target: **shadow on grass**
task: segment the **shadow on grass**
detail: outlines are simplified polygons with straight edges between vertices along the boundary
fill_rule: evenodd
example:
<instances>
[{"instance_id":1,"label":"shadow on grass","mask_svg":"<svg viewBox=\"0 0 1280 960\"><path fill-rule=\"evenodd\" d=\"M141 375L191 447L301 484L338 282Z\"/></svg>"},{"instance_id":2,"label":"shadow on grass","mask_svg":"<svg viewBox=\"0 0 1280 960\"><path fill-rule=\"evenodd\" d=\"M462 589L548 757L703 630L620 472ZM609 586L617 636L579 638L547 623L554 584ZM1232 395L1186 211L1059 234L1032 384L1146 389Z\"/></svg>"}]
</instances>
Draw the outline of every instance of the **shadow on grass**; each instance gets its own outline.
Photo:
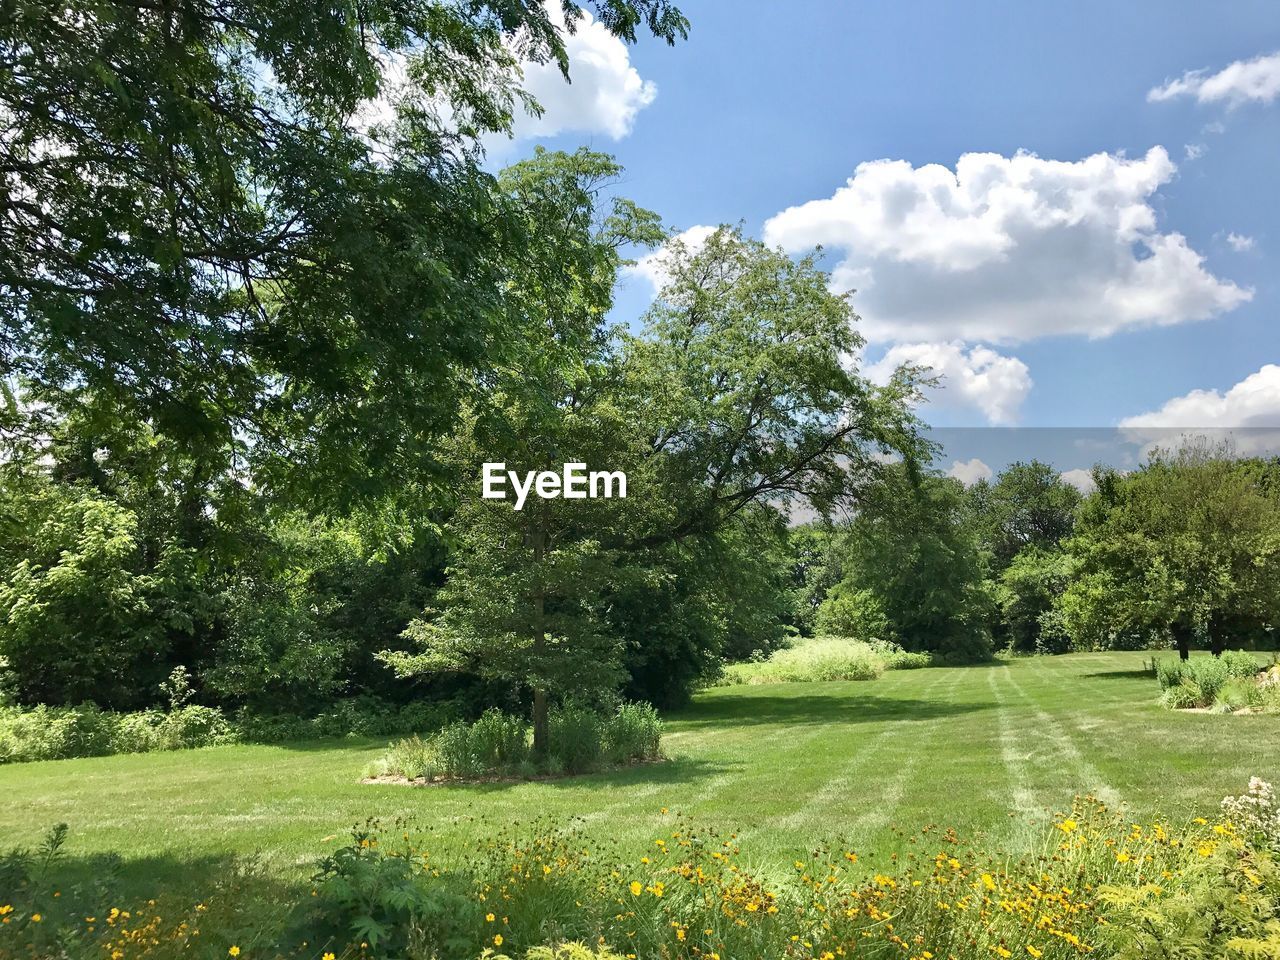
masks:
<instances>
[{"instance_id":1,"label":"shadow on grass","mask_svg":"<svg viewBox=\"0 0 1280 960\"><path fill-rule=\"evenodd\" d=\"M1155 681L1156 675L1149 670L1139 669L1131 670L1118 670L1097 672L1079 675L1079 679L1137 680Z\"/></svg>"},{"instance_id":2,"label":"shadow on grass","mask_svg":"<svg viewBox=\"0 0 1280 960\"><path fill-rule=\"evenodd\" d=\"M718 693L714 696L702 699L670 716L670 720L681 728L711 725L745 726L749 725L844 724L872 723L896 720L934 720L990 708L985 704L883 697L874 695L851 695L845 692L827 694L812 692L791 696L768 693Z\"/></svg>"},{"instance_id":3,"label":"shadow on grass","mask_svg":"<svg viewBox=\"0 0 1280 960\"><path fill-rule=\"evenodd\" d=\"M689 758L678 758L654 762L640 763L598 772L528 779L508 778L491 780L446 782L422 786L397 784L391 788L412 790L481 793L495 793L518 787L532 785L563 789L595 790L603 786L638 786L642 785L684 783L723 772L734 766Z\"/></svg>"}]
</instances>

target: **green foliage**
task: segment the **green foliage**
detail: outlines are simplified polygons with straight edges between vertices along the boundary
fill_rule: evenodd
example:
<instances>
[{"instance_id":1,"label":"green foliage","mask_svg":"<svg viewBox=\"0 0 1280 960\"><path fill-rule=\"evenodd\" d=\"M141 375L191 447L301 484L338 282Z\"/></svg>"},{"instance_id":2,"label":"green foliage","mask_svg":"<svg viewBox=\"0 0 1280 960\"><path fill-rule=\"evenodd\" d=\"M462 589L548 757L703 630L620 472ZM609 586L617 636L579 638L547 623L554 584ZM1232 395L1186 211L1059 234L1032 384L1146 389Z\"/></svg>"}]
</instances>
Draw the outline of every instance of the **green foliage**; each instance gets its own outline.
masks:
<instances>
[{"instance_id":1,"label":"green foliage","mask_svg":"<svg viewBox=\"0 0 1280 960\"><path fill-rule=\"evenodd\" d=\"M981 479L966 490L966 499L981 546L990 556L993 571L998 577L1024 551L1030 549L1051 553L1072 533L1075 512L1082 499L1077 489L1065 482L1058 471L1048 464L1034 459L1028 462L1016 462L1003 469L994 483Z\"/></svg>"},{"instance_id":2,"label":"green foliage","mask_svg":"<svg viewBox=\"0 0 1280 960\"><path fill-rule=\"evenodd\" d=\"M868 589L853 589L849 584L837 584L832 587L818 608L815 620L815 629L819 635L852 637L868 642L893 637L893 632L883 605L874 592Z\"/></svg>"},{"instance_id":3,"label":"green foliage","mask_svg":"<svg viewBox=\"0 0 1280 960\"><path fill-rule=\"evenodd\" d=\"M908 650L928 653L947 661L966 662L989 658L991 651L987 626L993 601L984 578L976 540L967 521L963 487L956 480L932 474L918 474L905 463L883 466L880 482L867 490L859 511L848 527L844 581L831 592L826 609L832 613L843 605L858 615L849 625L877 623L881 613L892 631L891 638Z\"/></svg>"},{"instance_id":4,"label":"green foliage","mask_svg":"<svg viewBox=\"0 0 1280 960\"><path fill-rule=\"evenodd\" d=\"M1070 642L1057 613L1057 602L1069 583L1072 571L1070 558L1060 550L1046 551L1034 545L1015 555L1000 575L996 588L996 598L1011 649L1021 652L1062 653L1067 651Z\"/></svg>"},{"instance_id":5,"label":"green foliage","mask_svg":"<svg viewBox=\"0 0 1280 960\"><path fill-rule=\"evenodd\" d=\"M1162 693L1162 703L1173 709L1185 709L1195 707L1217 707L1227 712L1247 707L1251 708L1264 706L1267 698L1259 683L1261 667L1255 656L1247 651L1227 651L1219 657L1197 656L1187 660L1164 658L1156 660L1156 677Z\"/></svg>"},{"instance_id":6,"label":"green foliage","mask_svg":"<svg viewBox=\"0 0 1280 960\"><path fill-rule=\"evenodd\" d=\"M280 743L354 736L367 737L439 729L449 718L450 706L438 703L419 703L400 707L367 697L336 701L314 717L291 714L256 714L244 709L229 718L221 709L188 703L165 712L157 709L128 713L105 711L90 703L72 707L0 707L0 763L171 750L245 742Z\"/></svg>"},{"instance_id":7,"label":"green foliage","mask_svg":"<svg viewBox=\"0 0 1280 960\"><path fill-rule=\"evenodd\" d=\"M388 751L365 772L372 777L391 776L415 780L472 779L480 777L523 777L541 774L581 774L607 766L659 759L662 725L656 711L649 704L625 703L607 715L572 702L552 709L549 716L549 751L543 759L533 755L528 722L492 708L473 723L454 722L426 740L416 736L390 744Z\"/></svg>"},{"instance_id":8,"label":"green foliage","mask_svg":"<svg viewBox=\"0 0 1280 960\"><path fill-rule=\"evenodd\" d=\"M604 754L608 763L618 765L639 761L659 760L661 753L662 722L655 708L647 703L622 703L614 714L606 719L604 730Z\"/></svg>"},{"instance_id":9,"label":"green foliage","mask_svg":"<svg viewBox=\"0 0 1280 960\"><path fill-rule=\"evenodd\" d=\"M1075 535L1067 545L1077 572L1058 602L1064 624L1077 647L1100 649L1173 641L1184 650L1199 636L1217 650L1261 632L1280 615L1280 598L1273 586L1280 574L1280 500L1257 462L1230 459L1228 450L1190 444L1172 453L1157 451L1143 468L1131 474L1100 473L1099 490L1082 505Z\"/></svg>"},{"instance_id":10,"label":"green foliage","mask_svg":"<svg viewBox=\"0 0 1280 960\"><path fill-rule=\"evenodd\" d=\"M174 544L154 559L146 556L138 538L138 516L121 505L84 489L46 484L29 499L13 505L22 510L31 533L21 557L5 570L0 590L0 651L15 679L19 699L24 702L72 703L86 700L126 707L139 704L141 689L154 691L170 648L171 631L190 627L189 613L179 601L193 573L190 554Z\"/></svg>"},{"instance_id":11,"label":"green foliage","mask_svg":"<svg viewBox=\"0 0 1280 960\"><path fill-rule=\"evenodd\" d=\"M889 667L881 647L861 640L846 637L831 636L803 640L791 647L775 652L767 660L727 665L721 682L730 684L747 683L772 683L874 680ZM897 647L896 654L906 653Z\"/></svg>"},{"instance_id":12,"label":"green foliage","mask_svg":"<svg viewBox=\"0 0 1280 960\"><path fill-rule=\"evenodd\" d=\"M231 470L248 458L277 490L290 478L312 481L292 492L341 502L430 474L433 441L449 429L468 373L495 365L516 337L506 276L543 239L483 168L482 137L507 132L520 109L538 109L521 89L516 57L568 67L563 31L540 5L395 0L320 17L259 0L176 9L96 0L68 8L42 0L13 5L0 23L0 105L17 133L2 142L9 216L0 229L0 373L28 377L41 399L67 408L93 396ZM606 29L631 43L641 24L669 43L685 34L688 22L667 0L597 0L589 5ZM574 24L582 6L566 2L565 23Z\"/></svg>"}]
</instances>

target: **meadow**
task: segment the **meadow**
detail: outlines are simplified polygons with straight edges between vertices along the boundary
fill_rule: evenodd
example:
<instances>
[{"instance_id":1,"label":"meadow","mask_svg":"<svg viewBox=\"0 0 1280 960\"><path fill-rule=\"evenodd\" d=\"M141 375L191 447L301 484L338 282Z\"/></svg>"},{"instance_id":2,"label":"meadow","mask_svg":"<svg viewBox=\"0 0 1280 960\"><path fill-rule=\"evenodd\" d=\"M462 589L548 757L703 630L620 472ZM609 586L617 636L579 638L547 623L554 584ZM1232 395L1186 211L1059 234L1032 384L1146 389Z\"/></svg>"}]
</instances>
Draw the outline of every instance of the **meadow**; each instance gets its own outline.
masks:
<instances>
[{"instance_id":1,"label":"meadow","mask_svg":"<svg viewBox=\"0 0 1280 960\"><path fill-rule=\"evenodd\" d=\"M0 834L6 846L31 846L54 823L70 824L67 857L73 867L97 871L107 855L119 855L120 880L138 892L200 878L230 853L258 854L268 872L287 885L305 880L316 861L372 816L388 823L408 816L438 849L464 843L538 815L565 822L579 817L587 834L611 837L622 848L639 852L664 830L664 808L737 833L760 867L785 863L819 839L838 836L870 857L901 850L906 836L932 823L1015 851L1078 794L1091 793L1111 806L1123 803L1134 817L1212 814L1223 794L1239 792L1252 774L1273 778L1280 772L1280 718L1175 712L1160 707L1144 653L1081 653L1055 657L1022 658L978 666L890 671L875 681L743 685L704 690L688 708L667 716L663 746L668 762L550 781L414 787L360 784L360 772L386 748L385 740L326 741L276 746L241 745L169 752L27 763L0 767Z\"/></svg>"}]
</instances>

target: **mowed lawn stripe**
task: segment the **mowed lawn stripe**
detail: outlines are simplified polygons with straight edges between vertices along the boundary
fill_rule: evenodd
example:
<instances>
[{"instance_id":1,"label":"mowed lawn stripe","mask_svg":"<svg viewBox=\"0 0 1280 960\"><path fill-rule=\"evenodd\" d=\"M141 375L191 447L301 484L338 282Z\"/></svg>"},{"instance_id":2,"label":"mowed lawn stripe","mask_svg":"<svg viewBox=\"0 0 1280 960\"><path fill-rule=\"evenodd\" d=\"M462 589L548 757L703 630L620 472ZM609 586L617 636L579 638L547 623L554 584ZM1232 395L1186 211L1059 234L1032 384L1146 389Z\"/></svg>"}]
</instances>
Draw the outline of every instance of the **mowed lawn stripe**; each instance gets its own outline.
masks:
<instances>
[{"instance_id":1,"label":"mowed lawn stripe","mask_svg":"<svg viewBox=\"0 0 1280 960\"><path fill-rule=\"evenodd\" d=\"M174 882L224 866L229 853L260 853L267 867L293 883L351 827L375 816L390 824L397 816L411 815L436 851L466 844L519 820L585 818L587 830L640 851L670 827L660 808L685 811L711 827L749 831L745 851L753 860L786 863L822 839L857 834L860 853L904 849L894 825L910 833L929 824L1009 838L1020 831L1019 818L1063 808L1078 793L1106 785L1129 800L1136 817L1212 812L1222 795L1242 790L1251 774L1280 779L1280 718L1171 713L1155 705L1156 683L1142 670L1146 654L1108 653L1009 661L974 667L891 672L876 681L722 688L702 692L690 707L667 717L670 762L556 781L417 788L361 785L357 778L384 745L370 740L267 746L249 746L0 766L0 834L6 846L31 845L54 822L71 825L68 854L93 872L97 853L119 853L127 875L145 883Z\"/></svg>"}]
</instances>

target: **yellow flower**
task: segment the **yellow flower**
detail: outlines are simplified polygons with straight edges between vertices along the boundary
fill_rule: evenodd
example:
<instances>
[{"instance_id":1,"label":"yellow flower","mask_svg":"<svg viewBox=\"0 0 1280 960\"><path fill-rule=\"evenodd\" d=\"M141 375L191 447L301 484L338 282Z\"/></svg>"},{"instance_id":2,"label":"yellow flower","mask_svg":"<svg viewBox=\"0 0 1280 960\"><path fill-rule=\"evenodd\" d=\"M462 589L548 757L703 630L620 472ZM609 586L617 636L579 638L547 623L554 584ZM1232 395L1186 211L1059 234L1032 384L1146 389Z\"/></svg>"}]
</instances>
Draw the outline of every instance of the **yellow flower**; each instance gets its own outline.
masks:
<instances>
[{"instance_id":1,"label":"yellow flower","mask_svg":"<svg viewBox=\"0 0 1280 960\"><path fill-rule=\"evenodd\" d=\"M501 946L504 941L503 935L499 934L494 936L493 941L495 946Z\"/></svg>"},{"instance_id":2,"label":"yellow flower","mask_svg":"<svg viewBox=\"0 0 1280 960\"><path fill-rule=\"evenodd\" d=\"M998 956L1006 959L1012 957L1012 952L1002 946L998 946L994 949Z\"/></svg>"},{"instance_id":3,"label":"yellow flower","mask_svg":"<svg viewBox=\"0 0 1280 960\"><path fill-rule=\"evenodd\" d=\"M1067 819L1057 826L1061 831L1068 834L1074 831L1078 828L1078 824L1073 819Z\"/></svg>"},{"instance_id":4,"label":"yellow flower","mask_svg":"<svg viewBox=\"0 0 1280 960\"><path fill-rule=\"evenodd\" d=\"M640 896L643 890L643 885L638 881L632 881L630 885L630 890L633 896Z\"/></svg>"},{"instance_id":5,"label":"yellow flower","mask_svg":"<svg viewBox=\"0 0 1280 960\"><path fill-rule=\"evenodd\" d=\"M31 914L31 921L37 923L42 922L42 915L38 913Z\"/></svg>"},{"instance_id":6,"label":"yellow flower","mask_svg":"<svg viewBox=\"0 0 1280 960\"><path fill-rule=\"evenodd\" d=\"M981 876L982 883L985 889L990 890L996 890L996 885L992 876L990 873L983 873Z\"/></svg>"},{"instance_id":7,"label":"yellow flower","mask_svg":"<svg viewBox=\"0 0 1280 960\"><path fill-rule=\"evenodd\" d=\"M1131 858L1129 854L1125 851L1121 851L1116 854L1116 861L1119 863L1125 863L1129 862Z\"/></svg>"},{"instance_id":8,"label":"yellow flower","mask_svg":"<svg viewBox=\"0 0 1280 960\"><path fill-rule=\"evenodd\" d=\"M495 922L495 915L492 913L488 913L486 916L486 922Z\"/></svg>"},{"instance_id":9,"label":"yellow flower","mask_svg":"<svg viewBox=\"0 0 1280 960\"><path fill-rule=\"evenodd\" d=\"M1042 957L1042 951L1031 945L1027 945L1026 950L1031 957L1036 958Z\"/></svg>"},{"instance_id":10,"label":"yellow flower","mask_svg":"<svg viewBox=\"0 0 1280 960\"><path fill-rule=\"evenodd\" d=\"M229 956L234 957L238 957L240 954L240 948L236 945L232 945L228 951Z\"/></svg>"},{"instance_id":11,"label":"yellow flower","mask_svg":"<svg viewBox=\"0 0 1280 960\"><path fill-rule=\"evenodd\" d=\"M322 960L335 960L335 955L331 952L325 952L322 957Z\"/></svg>"}]
</instances>

